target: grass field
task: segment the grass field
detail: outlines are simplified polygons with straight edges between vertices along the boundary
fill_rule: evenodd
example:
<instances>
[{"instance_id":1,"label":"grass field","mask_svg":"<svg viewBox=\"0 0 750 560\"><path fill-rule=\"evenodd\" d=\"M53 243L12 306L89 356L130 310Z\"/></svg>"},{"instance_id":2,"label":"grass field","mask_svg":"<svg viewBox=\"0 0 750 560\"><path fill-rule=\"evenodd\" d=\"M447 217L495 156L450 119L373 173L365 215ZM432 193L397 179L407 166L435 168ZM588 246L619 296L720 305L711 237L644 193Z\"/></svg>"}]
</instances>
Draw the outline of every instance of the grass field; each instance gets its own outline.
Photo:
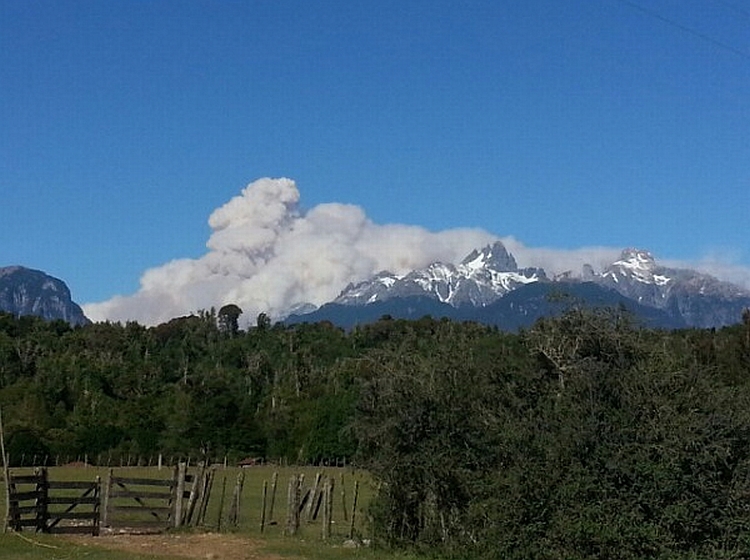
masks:
<instances>
[{"instance_id":1,"label":"grass field","mask_svg":"<svg viewBox=\"0 0 750 560\"><path fill-rule=\"evenodd\" d=\"M114 537L77 537L73 538L54 535L22 534L0 534L0 559L17 560L176 560L187 558L225 560L354 560L417 560L417 556L408 554L362 548L350 549L317 541L273 537L259 540L240 538L232 534L222 534L217 537L228 542L226 546L212 546L208 552L206 546L194 546L195 541L190 541L189 548L183 547L177 551L164 548L155 551L153 546L143 547L136 541L151 538L147 536L132 536L128 547L116 548L109 542Z\"/></svg>"},{"instance_id":2,"label":"grass field","mask_svg":"<svg viewBox=\"0 0 750 560\"><path fill-rule=\"evenodd\" d=\"M359 539L368 539L367 506L373 495L372 483L366 473L346 468L282 467L263 465L242 469L217 467L215 479L205 519L205 525L197 529L182 529L175 532L177 539L198 539L197 533L213 533L213 538L252 544L259 552L251 558L294 558L307 560L357 558L376 560L408 559L412 557L363 548L350 549L342 546L349 536L354 487L356 481L359 487L354 532ZM11 558L40 560L84 558L88 560L132 558L137 559L184 557L166 555L162 552L139 554L131 549L125 552L109 549L99 549L97 543L106 543L108 536L97 539L92 537L71 539L63 536L40 535L28 531L20 535L8 534L0 535L0 558ZM332 537L327 541L323 541L321 516L308 522L304 510L299 534L294 537L284 536L284 528L287 512L287 488L292 474L304 474L303 492L311 486L318 472L335 478L334 504L332 512ZM50 467L49 480L92 480L97 476L106 479L108 469L93 467ZM239 472L245 473L238 526L228 526L229 503ZM171 477L172 469L164 467L160 472L154 467L114 468L115 476L166 478ZM273 515L267 508L265 530L261 533L261 511L264 481L268 484L268 501L270 502L271 482L276 471L278 480ZM229 552L214 557L210 551L206 557L234 558ZM0 496L1 512L5 511L5 495ZM221 515L219 509L223 487L225 491ZM15 469L13 473L31 472L31 469ZM138 544L138 536L130 538L134 544ZM220 528L222 535L216 535Z\"/></svg>"},{"instance_id":3,"label":"grass field","mask_svg":"<svg viewBox=\"0 0 750 560\"><path fill-rule=\"evenodd\" d=\"M0 558L12 560L72 560L82 558L88 560L168 560L170 556L141 555L126 551L119 551L106 548L99 548L95 546L83 546L76 542L70 542L59 536L29 534L23 538L18 535L11 533L7 534L0 534Z\"/></svg>"}]
</instances>

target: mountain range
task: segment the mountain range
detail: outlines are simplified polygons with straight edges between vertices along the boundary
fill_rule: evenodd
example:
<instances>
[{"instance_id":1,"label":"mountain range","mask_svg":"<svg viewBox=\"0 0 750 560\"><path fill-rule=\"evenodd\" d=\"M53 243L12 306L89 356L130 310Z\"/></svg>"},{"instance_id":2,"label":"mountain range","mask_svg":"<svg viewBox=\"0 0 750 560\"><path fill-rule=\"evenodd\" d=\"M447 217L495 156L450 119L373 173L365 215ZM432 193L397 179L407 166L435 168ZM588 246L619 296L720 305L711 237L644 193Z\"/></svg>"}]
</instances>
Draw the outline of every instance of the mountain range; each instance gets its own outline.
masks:
<instances>
[{"instance_id":1,"label":"mountain range","mask_svg":"<svg viewBox=\"0 0 750 560\"><path fill-rule=\"evenodd\" d=\"M17 316L28 315L38 316L48 320L62 320L74 325L84 325L91 322L85 316L80 306L73 301L68 286L61 280L53 277L41 271L18 266L0 267L0 310Z\"/></svg>"},{"instance_id":2,"label":"mountain range","mask_svg":"<svg viewBox=\"0 0 750 560\"><path fill-rule=\"evenodd\" d=\"M627 309L646 326L660 328L716 328L740 322L744 309L750 309L750 290L690 269L661 266L647 250L624 249L619 258L599 271L586 264L581 270L551 277L540 267L519 267L514 257L499 240L469 254L458 264L435 262L424 268L399 275L383 271L364 281L348 285L334 300L319 307L304 303L283 320L286 324L327 321L344 328L375 321L383 316L417 319L427 315L465 321L476 321L510 331L530 326L541 317L559 314L572 305L619 307ZM0 267L0 310L17 315L35 315L50 320L61 319L73 325L83 325L89 323L82 310L71 298L70 290L64 282L41 271L18 266Z\"/></svg>"},{"instance_id":3,"label":"mountain range","mask_svg":"<svg viewBox=\"0 0 750 560\"><path fill-rule=\"evenodd\" d=\"M624 307L647 326L666 328L698 327L703 328L719 327L739 322L743 310L750 307L750 291L691 269L670 268L658 264L648 250L624 249L619 258L597 273L589 264L576 274L571 272L551 278L540 268L519 268L515 259L499 240L481 249L474 250L458 264L435 262L425 268L398 275L384 271L367 280L347 286L336 299L309 313L298 313L286 318L287 323L326 320L345 328L375 320L384 315L400 318L417 318L427 315L462 320L474 320L508 330L529 326L540 317L559 313L571 305L606 306Z\"/></svg>"}]
</instances>

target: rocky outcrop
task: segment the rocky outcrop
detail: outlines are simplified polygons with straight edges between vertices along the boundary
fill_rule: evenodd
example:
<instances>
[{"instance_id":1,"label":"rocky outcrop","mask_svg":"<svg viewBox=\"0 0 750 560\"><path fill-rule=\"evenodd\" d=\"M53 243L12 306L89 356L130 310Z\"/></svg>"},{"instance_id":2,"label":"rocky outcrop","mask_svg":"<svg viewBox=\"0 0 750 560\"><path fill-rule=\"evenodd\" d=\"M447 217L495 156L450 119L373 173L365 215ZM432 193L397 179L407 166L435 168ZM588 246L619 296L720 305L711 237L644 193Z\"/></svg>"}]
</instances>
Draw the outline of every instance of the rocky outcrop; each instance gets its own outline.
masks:
<instances>
[{"instance_id":1,"label":"rocky outcrop","mask_svg":"<svg viewBox=\"0 0 750 560\"><path fill-rule=\"evenodd\" d=\"M72 300L70 290L64 282L41 271L18 266L0 268L0 311L4 311L18 316L29 315L39 316L47 320L62 320L74 325L83 325L91 322L85 316L80 306Z\"/></svg>"}]
</instances>

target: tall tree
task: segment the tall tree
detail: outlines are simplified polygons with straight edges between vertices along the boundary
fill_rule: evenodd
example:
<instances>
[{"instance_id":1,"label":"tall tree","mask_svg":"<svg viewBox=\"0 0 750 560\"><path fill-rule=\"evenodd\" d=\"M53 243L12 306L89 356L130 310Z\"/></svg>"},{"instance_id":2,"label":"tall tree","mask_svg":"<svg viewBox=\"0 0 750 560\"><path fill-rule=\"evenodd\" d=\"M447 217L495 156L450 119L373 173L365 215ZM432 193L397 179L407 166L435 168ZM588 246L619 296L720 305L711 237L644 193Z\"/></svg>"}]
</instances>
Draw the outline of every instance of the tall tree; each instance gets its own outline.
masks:
<instances>
[{"instance_id":1,"label":"tall tree","mask_svg":"<svg viewBox=\"0 0 750 560\"><path fill-rule=\"evenodd\" d=\"M221 307L218 313L218 325L220 330L224 333L234 336L238 333L239 329L238 321L239 317L242 313L242 310L235 304L228 304Z\"/></svg>"}]
</instances>

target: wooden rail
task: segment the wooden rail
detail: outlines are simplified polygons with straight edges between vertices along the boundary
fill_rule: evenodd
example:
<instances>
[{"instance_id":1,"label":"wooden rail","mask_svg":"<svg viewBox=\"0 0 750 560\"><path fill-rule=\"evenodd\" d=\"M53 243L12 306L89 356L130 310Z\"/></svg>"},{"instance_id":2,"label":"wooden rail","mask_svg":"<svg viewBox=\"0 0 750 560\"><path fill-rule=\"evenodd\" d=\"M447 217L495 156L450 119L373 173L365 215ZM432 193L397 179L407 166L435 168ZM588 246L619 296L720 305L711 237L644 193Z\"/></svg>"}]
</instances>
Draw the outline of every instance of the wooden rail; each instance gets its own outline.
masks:
<instances>
[{"instance_id":1,"label":"wooden rail","mask_svg":"<svg viewBox=\"0 0 750 560\"><path fill-rule=\"evenodd\" d=\"M31 475L8 475L9 499L9 528L19 531L32 526L36 532L53 533L82 533L99 535L100 481L98 477L93 482L49 481L46 468L39 468Z\"/></svg>"},{"instance_id":2,"label":"wooden rail","mask_svg":"<svg viewBox=\"0 0 750 560\"><path fill-rule=\"evenodd\" d=\"M206 471L200 466L197 475L187 474L186 463L180 463L174 470L173 477L166 479L116 476L111 468L104 491L104 501L102 525L111 527L140 529L146 531L162 531L168 528L189 524L196 525L202 521L210 490L210 476L214 471Z\"/></svg>"},{"instance_id":3,"label":"wooden rail","mask_svg":"<svg viewBox=\"0 0 750 560\"><path fill-rule=\"evenodd\" d=\"M168 479L157 479L117 476L110 470L105 489L105 493L102 524L109 527L121 527L148 529L159 531L163 530L172 525L173 514L175 509L177 481L175 477Z\"/></svg>"}]
</instances>

